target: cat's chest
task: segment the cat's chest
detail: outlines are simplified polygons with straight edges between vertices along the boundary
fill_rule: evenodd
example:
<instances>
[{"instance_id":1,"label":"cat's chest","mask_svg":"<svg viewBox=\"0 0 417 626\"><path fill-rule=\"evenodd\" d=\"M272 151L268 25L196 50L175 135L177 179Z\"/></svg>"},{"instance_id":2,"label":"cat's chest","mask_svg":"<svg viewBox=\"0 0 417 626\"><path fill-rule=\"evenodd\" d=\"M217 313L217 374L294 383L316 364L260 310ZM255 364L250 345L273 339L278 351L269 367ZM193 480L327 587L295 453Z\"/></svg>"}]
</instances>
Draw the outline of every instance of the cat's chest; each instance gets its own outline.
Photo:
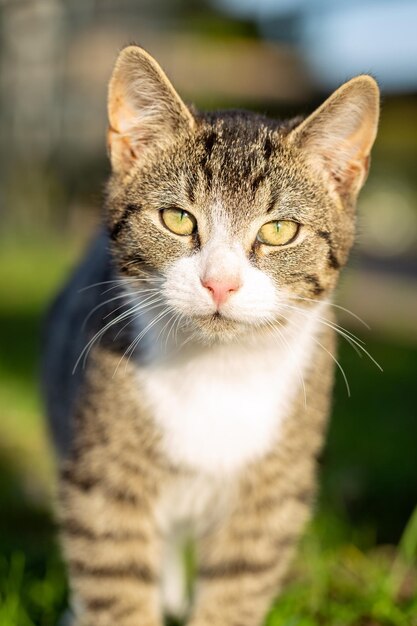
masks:
<instances>
[{"instance_id":1,"label":"cat's chest","mask_svg":"<svg viewBox=\"0 0 417 626\"><path fill-rule=\"evenodd\" d=\"M282 423L289 412L295 395L302 389L300 377L308 359L306 353L308 341L305 336L290 351L287 346L275 342L258 347L225 346L215 349L207 349L193 355L188 359L178 359L165 364L151 366L140 371L140 385L157 423L162 432L165 451L172 460L197 470L217 474L236 470L251 461L262 456L278 440Z\"/></svg>"}]
</instances>

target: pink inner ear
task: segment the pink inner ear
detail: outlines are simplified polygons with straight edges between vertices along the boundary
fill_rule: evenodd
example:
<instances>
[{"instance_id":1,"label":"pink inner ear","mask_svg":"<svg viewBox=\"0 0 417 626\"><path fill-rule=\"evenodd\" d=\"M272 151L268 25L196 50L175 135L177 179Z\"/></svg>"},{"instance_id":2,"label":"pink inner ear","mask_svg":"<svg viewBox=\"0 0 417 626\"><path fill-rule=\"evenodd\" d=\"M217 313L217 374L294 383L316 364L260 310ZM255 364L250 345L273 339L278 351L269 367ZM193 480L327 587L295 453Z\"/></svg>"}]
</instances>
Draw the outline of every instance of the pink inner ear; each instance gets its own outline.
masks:
<instances>
[{"instance_id":1,"label":"pink inner ear","mask_svg":"<svg viewBox=\"0 0 417 626\"><path fill-rule=\"evenodd\" d=\"M336 190L340 196L347 197L352 193L356 193L362 185L368 172L370 157L358 154L349 158L342 158L338 155L332 155L324 158L325 166L335 184Z\"/></svg>"},{"instance_id":2,"label":"pink inner ear","mask_svg":"<svg viewBox=\"0 0 417 626\"><path fill-rule=\"evenodd\" d=\"M133 141L133 139L138 140L140 135L139 128L134 128L137 124L137 117L133 107L129 105L124 96L124 90L116 86L114 95L109 105L109 112L110 126L108 132L108 142L109 150L114 166L118 169L130 169L133 163L138 157L138 152L137 148L139 141Z\"/></svg>"},{"instance_id":3,"label":"pink inner ear","mask_svg":"<svg viewBox=\"0 0 417 626\"><path fill-rule=\"evenodd\" d=\"M123 93L119 93L114 96L110 104L109 116L110 120L110 124L113 131L122 134L126 134L134 127L137 116L134 111L134 110L127 102L125 97L123 97Z\"/></svg>"},{"instance_id":4,"label":"pink inner ear","mask_svg":"<svg viewBox=\"0 0 417 626\"><path fill-rule=\"evenodd\" d=\"M127 173L130 169L135 161L137 160L138 156L133 147L126 136L124 136L110 127L108 130L108 139L107 137L109 153L113 165L113 169L120 172L124 171Z\"/></svg>"},{"instance_id":5,"label":"pink inner ear","mask_svg":"<svg viewBox=\"0 0 417 626\"><path fill-rule=\"evenodd\" d=\"M314 135L310 149L310 160L315 166L320 168L324 165L336 185L337 192L342 196L347 196L352 193L356 194L364 182L369 168L369 150L371 143L370 136L371 130L365 122L358 125L355 130L343 138L339 136L325 135L323 139L314 147L315 140ZM321 159L321 167L319 164Z\"/></svg>"}]
</instances>

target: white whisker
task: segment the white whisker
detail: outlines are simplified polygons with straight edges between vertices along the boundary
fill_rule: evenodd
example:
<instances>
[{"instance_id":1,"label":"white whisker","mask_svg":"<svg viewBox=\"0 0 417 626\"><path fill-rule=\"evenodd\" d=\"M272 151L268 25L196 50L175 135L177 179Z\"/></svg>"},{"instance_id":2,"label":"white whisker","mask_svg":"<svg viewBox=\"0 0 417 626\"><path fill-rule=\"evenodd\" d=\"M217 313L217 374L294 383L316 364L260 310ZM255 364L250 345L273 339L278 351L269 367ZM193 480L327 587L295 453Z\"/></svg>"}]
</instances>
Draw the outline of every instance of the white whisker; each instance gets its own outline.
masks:
<instances>
[{"instance_id":1,"label":"white whisker","mask_svg":"<svg viewBox=\"0 0 417 626\"><path fill-rule=\"evenodd\" d=\"M155 293L152 293L142 300L138 300L138 296L139 294L129 294L131 298L128 304L136 302L138 306L141 306L147 304L150 300L155 301L159 298L157 298L154 300L151 299L155 298ZM103 319L104 320L110 316L125 305L126 304L122 304L115 309L104 316ZM143 292L141 290L140 295L142 295Z\"/></svg>"},{"instance_id":2,"label":"white whisker","mask_svg":"<svg viewBox=\"0 0 417 626\"><path fill-rule=\"evenodd\" d=\"M136 321L141 316L156 308L160 307L163 302L163 298L159 298L149 301L147 305L142 308L136 309L134 318L125 323L121 329L119 329L114 338L115 341L127 326Z\"/></svg>"},{"instance_id":3,"label":"white whisker","mask_svg":"<svg viewBox=\"0 0 417 626\"><path fill-rule=\"evenodd\" d=\"M118 363L115 369L113 376L117 373L119 367L125 357L128 356L125 365L125 371L126 371L129 361L134 351L139 343L142 339L152 327L166 315L170 313L171 309L167 307L154 318L149 323L129 345L123 354Z\"/></svg>"},{"instance_id":4,"label":"white whisker","mask_svg":"<svg viewBox=\"0 0 417 626\"><path fill-rule=\"evenodd\" d=\"M307 396L304 378L301 370L297 363L297 359L295 357L294 349L288 341L284 334L279 326L279 320L276 327L270 321L266 320L267 325L272 329L274 333L278 331L278 338L282 340L282 341L289 351L292 359L296 367L297 374L300 380L302 386L304 399L304 406L307 407ZM284 316L282 316L288 323L290 321Z\"/></svg>"},{"instance_id":5,"label":"white whisker","mask_svg":"<svg viewBox=\"0 0 417 626\"><path fill-rule=\"evenodd\" d=\"M127 311L120 314L114 319L109 322L94 335L87 343L84 347L79 356L74 366L72 373L74 374L76 370L81 359L83 359L83 368L85 368L87 358L91 349L96 342L101 339L106 332L113 326L124 319L133 315L142 308L140 303L137 305L132 307Z\"/></svg>"},{"instance_id":6,"label":"white whisker","mask_svg":"<svg viewBox=\"0 0 417 626\"><path fill-rule=\"evenodd\" d=\"M157 276L151 277L135 278L136 277L121 278L104 281L97 282L83 287L78 290L78 294L89 289L100 286L111 284L115 284L115 288L120 285L124 285L130 282L137 282L141 283L146 282L155 282L162 281L164 278Z\"/></svg>"},{"instance_id":7,"label":"white whisker","mask_svg":"<svg viewBox=\"0 0 417 626\"><path fill-rule=\"evenodd\" d=\"M96 311L102 307L116 300L124 298L128 298L128 294L124 293L108 299L104 301L93 307L90 311L86 316L82 324L82 329L85 329L86 325L88 321L95 312Z\"/></svg>"},{"instance_id":8,"label":"white whisker","mask_svg":"<svg viewBox=\"0 0 417 626\"><path fill-rule=\"evenodd\" d=\"M315 303L325 303L333 307L343 311L347 313L356 319L362 324L370 331L370 326L359 316L355 313L349 309L340 305L334 303L329 300L321 300L309 298L293 295L291 293L290 298L291 298L303 301Z\"/></svg>"},{"instance_id":9,"label":"white whisker","mask_svg":"<svg viewBox=\"0 0 417 626\"><path fill-rule=\"evenodd\" d=\"M366 349L363 344L364 344L363 340L359 339L356 335L332 321L319 316L317 319L324 325L332 329L343 338L347 341L360 357L362 356L360 351L368 357L376 366L380 371L384 371L382 367ZM309 317L309 313L306 311L298 307L286 304L282 304L286 308L295 310L302 315Z\"/></svg>"},{"instance_id":10,"label":"white whisker","mask_svg":"<svg viewBox=\"0 0 417 626\"><path fill-rule=\"evenodd\" d=\"M345 384L347 392L348 397L352 396L351 395L350 388L347 377L343 368L340 363L334 355L314 337L312 337L313 341L319 345L332 359L335 363L339 369L343 377Z\"/></svg>"}]
</instances>

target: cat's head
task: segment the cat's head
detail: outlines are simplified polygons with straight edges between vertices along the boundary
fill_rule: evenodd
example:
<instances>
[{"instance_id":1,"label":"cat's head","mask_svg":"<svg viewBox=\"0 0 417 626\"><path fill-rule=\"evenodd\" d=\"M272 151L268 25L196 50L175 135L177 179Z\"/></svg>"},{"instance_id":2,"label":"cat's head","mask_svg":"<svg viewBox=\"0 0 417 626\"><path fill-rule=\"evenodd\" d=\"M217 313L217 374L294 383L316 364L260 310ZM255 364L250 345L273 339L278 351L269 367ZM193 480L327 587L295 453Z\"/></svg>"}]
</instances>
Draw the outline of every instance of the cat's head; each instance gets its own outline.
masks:
<instances>
[{"instance_id":1,"label":"cat's head","mask_svg":"<svg viewBox=\"0 0 417 626\"><path fill-rule=\"evenodd\" d=\"M367 176L370 151L376 135L379 109L379 92L375 79L366 75L359 76L344 84L306 120L281 123L247 112L198 113L184 104L155 60L141 48L132 45L122 51L116 63L109 89L109 149L113 172L108 186L107 217L115 260L122 275L133 277L159 276L158 284L166 304L207 338L226 337L290 316L292 303L322 300L335 288L340 268L346 263L354 235L356 197Z\"/></svg>"}]
</instances>

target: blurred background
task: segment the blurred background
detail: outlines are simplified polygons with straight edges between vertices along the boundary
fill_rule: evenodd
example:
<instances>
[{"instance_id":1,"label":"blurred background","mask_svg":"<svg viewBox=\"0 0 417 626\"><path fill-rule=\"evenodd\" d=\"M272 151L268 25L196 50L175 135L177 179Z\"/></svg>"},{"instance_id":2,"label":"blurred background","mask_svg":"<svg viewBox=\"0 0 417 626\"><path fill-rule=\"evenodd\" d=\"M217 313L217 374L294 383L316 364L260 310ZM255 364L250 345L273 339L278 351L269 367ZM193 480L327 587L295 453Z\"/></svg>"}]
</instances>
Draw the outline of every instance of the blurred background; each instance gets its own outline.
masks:
<instances>
[{"instance_id":1,"label":"blurred background","mask_svg":"<svg viewBox=\"0 0 417 626\"><path fill-rule=\"evenodd\" d=\"M339 322L366 342L367 351L383 366L382 374L367 356L360 359L348 344L340 346L340 360L351 386L350 399L339 374L328 441L321 463L321 491L314 521L304 541L287 590L268 618L272 626L344 626L417 625L417 514L412 515L417 503L417 51L417 2L409 0L165 0L0 0L0 619L1 626L53 626L66 603L65 571L60 559L52 513L54 493L53 459L47 438L37 380L41 321L47 304L76 261L98 223L103 185L109 170L105 147L107 82L118 50L127 43L138 42L157 58L184 99L203 108L248 108L281 118L309 112L339 84L358 73L371 72L378 80L383 92L382 117L369 180L359 202L358 241L340 287L337 302L365 320L370 329L341 309Z\"/></svg>"}]
</instances>

